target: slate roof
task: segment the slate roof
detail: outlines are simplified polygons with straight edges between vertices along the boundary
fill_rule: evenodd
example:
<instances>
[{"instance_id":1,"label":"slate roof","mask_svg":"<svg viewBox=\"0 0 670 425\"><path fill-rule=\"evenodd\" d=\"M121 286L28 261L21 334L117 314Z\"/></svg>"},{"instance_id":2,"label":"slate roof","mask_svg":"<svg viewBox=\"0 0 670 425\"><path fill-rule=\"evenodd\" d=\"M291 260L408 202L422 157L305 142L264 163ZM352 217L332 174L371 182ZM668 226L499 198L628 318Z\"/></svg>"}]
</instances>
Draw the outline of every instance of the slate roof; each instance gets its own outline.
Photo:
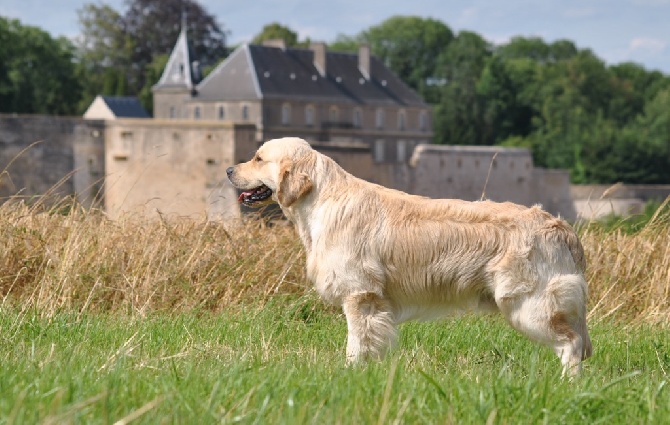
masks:
<instances>
[{"instance_id":1,"label":"slate roof","mask_svg":"<svg viewBox=\"0 0 670 425\"><path fill-rule=\"evenodd\" d=\"M142 106L138 98L134 97L101 96L102 99L115 116L119 118L150 118L150 116Z\"/></svg>"},{"instance_id":2,"label":"slate roof","mask_svg":"<svg viewBox=\"0 0 670 425\"><path fill-rule=\"evenodd\" d=\"M323 78L314 64L314 52L310 49L285 48L245 44L236 50L196 87L197 99L216 101L268 98L287 99L293 98L302 100L327 101L347 103L404 106L427 106L420 96L403 82L378 59L374 56L370 56L370 78L366 79L358 66L358 55L354 53L326 52L326 74Z\"/></svg>"}]
</instances>

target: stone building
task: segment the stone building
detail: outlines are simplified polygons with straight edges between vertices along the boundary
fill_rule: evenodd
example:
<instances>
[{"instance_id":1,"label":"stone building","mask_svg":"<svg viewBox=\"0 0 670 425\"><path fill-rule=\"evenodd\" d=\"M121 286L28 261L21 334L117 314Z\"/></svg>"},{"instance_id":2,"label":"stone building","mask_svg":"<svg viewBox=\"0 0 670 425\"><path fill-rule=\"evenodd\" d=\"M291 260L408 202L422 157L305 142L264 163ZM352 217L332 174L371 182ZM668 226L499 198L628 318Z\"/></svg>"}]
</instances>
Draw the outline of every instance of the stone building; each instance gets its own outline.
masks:
<instances>
[{"instance_id":1,"label":"stone building","mask_svg":"<svg viewBox=\"0 0 670 425\"><path fill-rule=\"evenodd\" d=\"M186 33L183 29L159 81L153 88L154 100L154 117L158 119L180 119L202 121L231 121L255 124L257 131L257 140L266 140L287 136L298 136L314 143L342 143L370 146L375 162L402 162L408 160L415 146L432 141L431 108L418 94L404 83L378 59L371 55L369 46L361 45L357 54L328 51L325 43L313 43L309 49L288 48L282 40L272 40L262 45L245 44L236 49L205 78L199 82L196 62L190 57Z\"/></svg>"}]
</instances>

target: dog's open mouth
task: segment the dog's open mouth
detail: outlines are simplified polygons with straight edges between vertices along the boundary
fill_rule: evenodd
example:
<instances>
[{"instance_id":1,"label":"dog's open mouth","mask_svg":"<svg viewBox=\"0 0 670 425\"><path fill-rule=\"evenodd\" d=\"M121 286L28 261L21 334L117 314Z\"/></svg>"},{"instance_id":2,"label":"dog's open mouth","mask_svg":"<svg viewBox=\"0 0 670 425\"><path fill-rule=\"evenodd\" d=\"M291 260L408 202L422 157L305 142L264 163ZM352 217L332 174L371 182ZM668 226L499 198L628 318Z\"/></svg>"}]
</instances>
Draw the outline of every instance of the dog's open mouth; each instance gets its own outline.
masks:
<instances>
[{"instance_id":1,"label":"dog's open mouth","mask_svg":"<svg viewBox=\"0 0 670 425\"><path fill-rule=\"evenodd\" d=\"M237 201L240 202L247 206L254 206L267 200L271 197L272 193L271 189L265 185L262 185L249 191L245 191L241 193Z\"/></svg>"}]
</instances>

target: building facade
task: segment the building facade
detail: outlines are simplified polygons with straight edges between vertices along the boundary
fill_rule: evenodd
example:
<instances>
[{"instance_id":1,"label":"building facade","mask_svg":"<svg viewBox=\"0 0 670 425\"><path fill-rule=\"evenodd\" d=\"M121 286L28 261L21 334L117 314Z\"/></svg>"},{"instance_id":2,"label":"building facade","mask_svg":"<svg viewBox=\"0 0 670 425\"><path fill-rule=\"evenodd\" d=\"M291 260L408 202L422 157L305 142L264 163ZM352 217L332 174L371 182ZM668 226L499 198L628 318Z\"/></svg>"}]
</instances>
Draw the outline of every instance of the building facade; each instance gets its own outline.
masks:
<instances>
[{"instance_id":1,"label":"building facade","mask_svg":"<svg viewBox=\"0 0 670 425\"><path fill-rule=\"evenodd\" d=\"M432 142L431 108L419 95L405 84L377 58L371 55L369 46L361 45L357 54L328 51L325 43L313 43L309 49L287 48L282 40L272 40L261 45L244 44L233 52L200 83L194 77L197 73L190 56L186 34L183 30L160 80L153 88L154 98L154 116L158 119L178 119L200 121L231 121L255 124L259 141L288 136L299 136L313 143L343 143L351 145L365 145L371 148L375 162L401 162L408 161L415 145Z\"/></svg>"}]
</instances>

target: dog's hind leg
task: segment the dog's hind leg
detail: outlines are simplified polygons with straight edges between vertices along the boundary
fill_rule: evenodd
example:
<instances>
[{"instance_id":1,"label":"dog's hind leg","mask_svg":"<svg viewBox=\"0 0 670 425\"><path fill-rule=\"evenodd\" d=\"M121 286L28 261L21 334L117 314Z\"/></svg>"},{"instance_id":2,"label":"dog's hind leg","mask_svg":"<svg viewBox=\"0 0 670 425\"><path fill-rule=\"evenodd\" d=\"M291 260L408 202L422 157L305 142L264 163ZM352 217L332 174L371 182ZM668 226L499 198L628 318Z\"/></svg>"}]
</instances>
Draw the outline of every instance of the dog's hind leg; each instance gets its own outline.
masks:
<instances>
[{"instance_id":1,"label":"dog's hind leg","mask_svg":"<svg viewBox=\"0 0 670 425\"><path fill-rule=\"evenodd\" d=\"M552 348L559 357L563 367L563 376L574 376L580 373L582 361L591 355L591 343L587 328L585 316L586 286L583 276L576 274L558 275L551 279L545 288L536 290L528 293L511 296L496 297L496 301L501 311L511 326L532 340L539 342Z\"/></svg>"},{"instance_id":2,"label":"dog's hind leg","mask_svg":"<svg viewBox=\"0 0 670 425\"><path fill-rule=\"evenodd\" d=\"M561 360L563 367L563 375L576 376L581 370L581 362L592 355L592 346L586 323L586 302L587 294L586 283L583 276L579 274L566 274L555 277L547 284L546 295L551 313L549 324L553 337L553 346L554 350Z\"/></svg>"},{"instance_id":3,"label":"dog's hind leg","mask_svg":"<svg viewBox=\"0 0 670 425\"><path fill-rule=\"evenodd\" d=\"M346 296L343 305L343 310L346 316L348 328L347 345L346 353L347 363L352 363L372 359L381 359L396 340L396 326L392 309L390 303L378 294L370 292L361 292Z\"/></svg>"}]
</instances>

